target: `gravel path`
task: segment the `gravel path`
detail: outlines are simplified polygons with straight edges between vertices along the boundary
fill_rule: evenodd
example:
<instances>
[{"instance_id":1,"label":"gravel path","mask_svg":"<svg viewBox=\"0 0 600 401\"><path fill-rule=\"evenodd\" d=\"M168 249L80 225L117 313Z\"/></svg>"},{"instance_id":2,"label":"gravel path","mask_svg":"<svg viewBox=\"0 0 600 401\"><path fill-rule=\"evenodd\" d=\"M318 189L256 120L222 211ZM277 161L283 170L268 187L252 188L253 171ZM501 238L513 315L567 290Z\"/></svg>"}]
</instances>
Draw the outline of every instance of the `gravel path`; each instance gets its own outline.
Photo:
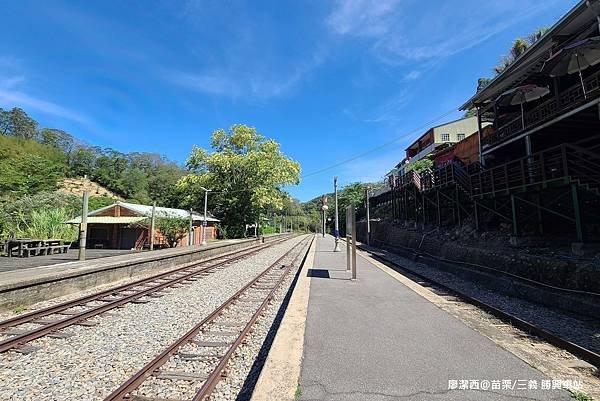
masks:
<instances>
[{"instance_id":1,"label":"gravel path","mask_svg":"<svg viewBox=\"0 0 600 401\"><path fill-rule=\"evenodd\" d=\"M169 290L166 295L147 304L128 304L117 311L94 319L98 324L93 327L72 326L64 331L75 335L62 339L41 338L29 344L41 348L31 354L21 354L14 352L0 354L0 400L7 400L101 400L159 353L232 295L267 266L305 237L299 237L267 249L258 254L183 287Z\"/></svg>"}]
</instances>

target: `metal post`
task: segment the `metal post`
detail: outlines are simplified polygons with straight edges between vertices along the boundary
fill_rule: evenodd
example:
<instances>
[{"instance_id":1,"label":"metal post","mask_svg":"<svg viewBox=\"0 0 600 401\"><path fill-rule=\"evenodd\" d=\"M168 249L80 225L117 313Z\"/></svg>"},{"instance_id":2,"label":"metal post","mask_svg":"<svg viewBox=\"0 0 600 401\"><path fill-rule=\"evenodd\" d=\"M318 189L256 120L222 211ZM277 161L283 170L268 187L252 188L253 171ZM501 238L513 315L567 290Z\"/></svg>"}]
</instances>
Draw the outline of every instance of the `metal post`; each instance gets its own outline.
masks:
<instances>
[{"instance_id":1,"label":"metal post","mask_svg":"<svg viewBox=\"0 0 600 401\"><path fill-rule=\"evenodd\" d=\"M369 188L366 188L365 192L366 202L366 223L367 229L367 245L371 246L371 232L370 221L370 217L369 192Z\"/></svg>"},{"instance_id":2,"label":"metal post","mask_svg":"<svg viewBox=\"0 0 600 401\"><path fill-rule=\"evenodd\" d=\"M193 223L192 208L190 208L189 215L189 225L188 244L189 246L193 245Z\"/></svg>"},{"instance_id":3,"label":"metal post","mask_svg":"<svg viewBox=\"0 0 600 401\"><path fill-rule=\"evenodd\" d=\"M207 245L206 233L207 225L207 198L209 190L205 188L203 188L205 192L204 207L203 225L202 230L202 245Z\"/></svg>"},{"instance_id":4,"label":"metal post","mask_svg":"<svg viewBox=\"0 0 600 401\"><path fill-rule=\"evenodd\" d=\"M480 232L480 226L478 209L478 205L477 200L475 200L473 201L474 207L474 215L476 230L476 232Z\"/></svg>"},{"instance_id":5,"label":"metal post","mask_svg":"<svg viewBox=\"0 0 600 401\"><path fill-rule=\"evenodd\" d=\"M576 227L576 231L577 237L578 242L584 242L584 230L582 220L581 205L580 205L578 189L576 183L571 185L572 198L574 213Z\"/></svg>"},{"instance_id":6,"label":"metal post","mask_svg":"<svg viewBox=\"0 0 600 401\"><path fill-rule=\"evenodd\" d=\"M482 141L481 120L481 114L480 107L476 107L477 115L478 137L478 145L479 157L479 161L482 166L484 166L484 160L482 152Z\"/></svg>"},{"instance_id":7,"label":"metal post","mask_svg":"<svg viewBox=\"0 0 600 401\"><path fill-rule=\"evenodd\" d=\"M517 214L518 212L516 206L516 200L515 196L512 194L510 195L511 205L512 216L513 232L514 237L518 237L520 231L518 225L518 221Z\"/></svg>"},{"instance_id":8,"label":"metal post","mask_svg":"<svg viewBox=\"0 0 600 401\"><path fill-rule=\"evenodd\" d=\"M357 276L356 267L356 217L354 208L352 207L351 217L352 235L352 280L356 280Z\"/></svg>"},{"instance_id":9,"label":"metal post","mask_svg":"<svg viewBox=\"0 0 600 401\"><path fill-rule=\"evenodd\" d=\"M339 224L338 205L338 201L337 184L338 176L334 177L334 187L335 209L335 224L334 231L335 241L334 252L338 252L340 251L339 246Z\"/></svg>"},{"instance_id":10,"label":"metal post","mask_svg":"<svg viewBox=\"0 0 600 401\"><path fill-rule=\"evenodd\" d=\"M79 239L79 254L78 259L81 261L85 261L86 257L86 248L87 226L87 221L89 198L89 191L84 191L83 196L82 214L80 226Z\"/></svg>"},{"instance_id":11,"label":"metal post","mask_svg":"<svg viewBox=\"0 0 600 401\"><path fill-rule=\"evenodd\" d=\"M150 231L150 250L154 250L155 234L155 216L156 202L154 202L152 208L151 218Z\"/></svg>"},{"instance_id":12,"label":"metal post","mask_svg":"<svg viewBox=\"0 0 600 401\"><path fill-rule=\"evenodd\" d=\"M346 207L346 231L345 229L346 235L346 267L347 267L346 271L350 271L351 269L351 233L352 235L351 226L351 206Z\"/></svg>"}]
</instances>

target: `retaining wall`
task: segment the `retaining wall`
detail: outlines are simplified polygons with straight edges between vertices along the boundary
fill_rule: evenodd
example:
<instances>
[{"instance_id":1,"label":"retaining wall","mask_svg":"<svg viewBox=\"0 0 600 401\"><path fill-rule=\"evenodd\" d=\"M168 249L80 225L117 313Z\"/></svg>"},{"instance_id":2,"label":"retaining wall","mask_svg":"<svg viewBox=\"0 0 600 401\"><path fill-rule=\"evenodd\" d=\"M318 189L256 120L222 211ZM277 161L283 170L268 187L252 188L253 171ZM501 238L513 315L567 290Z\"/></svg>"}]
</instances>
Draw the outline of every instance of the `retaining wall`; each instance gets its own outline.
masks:
<instances>
[{"instance_id":1,"label":"retaining wall","mask_svg":"<svg viewBox=\"0 0 600 401\"><path fill-rule=\"evenodd\" d=\"M371 222L371 242L373 246L387 248L397 254L455 274L477 282L491 289L532 301L558 307L578 313L599 315L600 311L600 297L542 287L501 274L502 272L567 290L579 291L600 294L600 262L592 260L565 259L518 253L505 250L486 249L483 241L480 247L462 245L452 241L445 242L416 231L411 231L387 222ZM358 222L357 227L357 235L359 240L366 243L366 222ZM461 265L452 261L468 263L484 267ZM498 271L485 269L486 266Z\"/></svg>"}]
</instances>

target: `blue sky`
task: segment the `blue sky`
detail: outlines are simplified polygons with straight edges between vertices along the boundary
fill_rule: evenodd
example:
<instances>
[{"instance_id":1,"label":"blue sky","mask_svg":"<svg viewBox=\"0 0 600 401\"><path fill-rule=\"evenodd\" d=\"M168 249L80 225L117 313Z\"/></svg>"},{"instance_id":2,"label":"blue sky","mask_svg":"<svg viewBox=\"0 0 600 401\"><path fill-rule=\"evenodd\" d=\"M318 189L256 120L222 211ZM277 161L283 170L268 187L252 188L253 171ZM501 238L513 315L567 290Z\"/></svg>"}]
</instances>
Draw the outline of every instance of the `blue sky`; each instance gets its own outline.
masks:
<instances>
[{"instance_id":1,"label":"blue sky","mask_svg":"<svg viewBox=\"0 0 600 401\"><path fill-rule=\"evenodd\" d=\"M301 163L304 177L300 186L288 189L295 196L304 201L331 190L333 175L339 175L341 185L354 181L379 180L402 156L405 145L426 128L414 130L439 116L446 115L439 123L459 117L458 107L473 94L478 77L491 76L493 67L515 37L522 36L541 26L552 24L578 2L574 0L370 0L226 1L40 1L2 1L2 39L0 43L0 107L21 106L44 126L62 128L91 144L127 151L159 152L183 164L193 145L207 146L211 131L238 123L254 126L263 134L279 141L285 153ZM318 174L310 174L396 138L393 144L356 160Z\"/></svg>"}]
</instances>

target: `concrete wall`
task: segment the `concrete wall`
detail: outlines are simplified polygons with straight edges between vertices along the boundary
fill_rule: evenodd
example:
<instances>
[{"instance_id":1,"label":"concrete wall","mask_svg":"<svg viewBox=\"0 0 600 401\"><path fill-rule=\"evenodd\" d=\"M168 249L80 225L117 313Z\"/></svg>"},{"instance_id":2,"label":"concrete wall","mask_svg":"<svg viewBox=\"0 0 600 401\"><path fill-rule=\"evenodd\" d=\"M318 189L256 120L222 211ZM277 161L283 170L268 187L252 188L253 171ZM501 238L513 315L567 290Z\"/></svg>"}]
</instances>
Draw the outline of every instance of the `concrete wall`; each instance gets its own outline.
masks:
<instances>
[{"instance_id":1,"label":"concrete wall","mask_svg":"<svg viewBox=\"0 0 600 401\"><path fill-rule=\"evenodd\" d=\"M600 314L600 297L557 290L513 279L506 275L475 266L464 266L449 261L457 261L480 265L556 287L585 292L600 293L600 264L596 261L583 261L555 258L511 252L506 250L485 249L485 242L479 248L459 244L455 242L444 242L420 232L406 230L399 226L386 222L371 222L372 245L387 248L400 255L452 273L478 283L495 291L499 291L509 295L585 314ZM366 222L358 222L357 227L357 236L360 241L366 242Z\"/></svg>"},{"instance_id":2,"label":"concrete wall","mask_svg":"<svg viewBox=\"0 0 600 401\"><path fill-rule=\"evenodd\" d=\"M453 142L451 143L459 142L458 134L464 134L465 138L473 134L478 130L476 117L470 117L443 125L434 128L434 143L439 144L446 142ZM449 134L449 141L444 141L441 134Z\"/></svg>"},{"instance_id":3,"label":"concrete wall","mask_svg":"<svg viewBox=\"0 0 600 401\"><path fill-rule=\"evenodd\" d=\"M262 239L253 239L230 240L204 246L196 246L168 249L109 257L80 262L67 263L59 265L18 270L0 274L0 311L20 306L26 306L36 303L123 279L155 273L184 264L203 260L218 255L260 244ZM277 234L264 237L264 242L270 242L290 234Z\"/></svg>"}]
</instances>

